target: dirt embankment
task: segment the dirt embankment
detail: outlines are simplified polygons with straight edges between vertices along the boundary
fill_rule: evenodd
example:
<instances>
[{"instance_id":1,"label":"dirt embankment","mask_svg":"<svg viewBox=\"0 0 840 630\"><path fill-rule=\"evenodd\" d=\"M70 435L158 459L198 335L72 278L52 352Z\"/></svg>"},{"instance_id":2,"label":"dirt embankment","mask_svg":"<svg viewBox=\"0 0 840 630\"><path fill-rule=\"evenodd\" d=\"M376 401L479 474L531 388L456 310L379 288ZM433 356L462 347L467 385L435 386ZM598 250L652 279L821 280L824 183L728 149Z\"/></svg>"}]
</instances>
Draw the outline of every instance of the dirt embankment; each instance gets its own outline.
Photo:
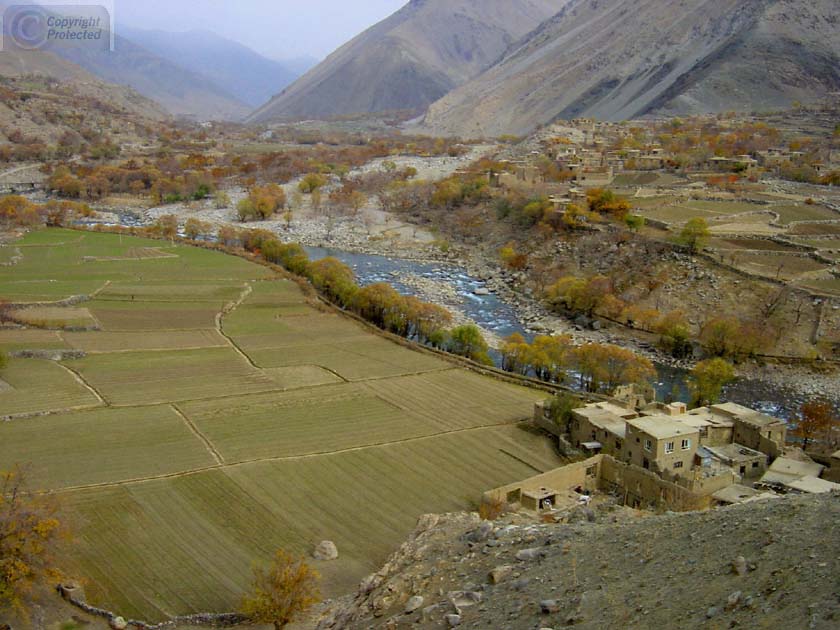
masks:
<instances>
[{"instance_id":1,"label":"dirt embankment","mask_svg":"<svg viewBox=\"0 0 840 630\"><path fill-rule=\"evenodd\" d=\"M355 628L431 628L452 627L525 629L574 626L581 629L626 628L807 628L826 630L840 625L840 554L840 531L830 526L840 515L840 495L790 497L700 513L645 515L606 503L597 508L577 508L569 513L566 524L545 524L513 515L494 523L481 522L476 515L424 516L416 532L378 573L364 580L355 598L336 604L321 621L320 629Z\"/></svg>"}]
</instances>

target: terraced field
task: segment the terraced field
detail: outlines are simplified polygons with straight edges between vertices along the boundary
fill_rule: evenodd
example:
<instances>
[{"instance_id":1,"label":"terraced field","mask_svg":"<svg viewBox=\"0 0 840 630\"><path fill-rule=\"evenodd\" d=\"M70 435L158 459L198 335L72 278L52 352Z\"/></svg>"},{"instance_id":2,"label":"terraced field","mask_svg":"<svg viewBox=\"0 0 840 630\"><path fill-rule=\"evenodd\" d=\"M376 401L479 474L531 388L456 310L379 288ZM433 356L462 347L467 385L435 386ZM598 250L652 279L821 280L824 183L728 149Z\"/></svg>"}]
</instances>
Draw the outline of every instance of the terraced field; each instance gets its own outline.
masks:
<instances>
[{"instance_id":1,"label":"terraced field","mask_svg":"<svg viewBox=\"0 0 840 630\"><path fill-rule=\"evenodd\" d=\"M124 616L155 621L195 611L228 611L236 606L254 561L267 558L279 547L306 554L322 539L335 540L342 556L334 563L317 563L328 598L348 592L400 544L422 513L469 509L484 490L561 465L551 442L523 425L540 393L482 377L439 358L386 341L356 322L311 306L298 286L260 266L215 252L133 238L49 229L29 235L19 244L24 258L15 268L0 268L0 295L18 302L50 302L81 294L93 297L69 309L88 309L101 330L74 333L54 321L55 329L0 329L0 348L7 350L77 350L87 356L60 362L15 358L0 376L0 424L0 467L27 463L35 486L56 491L78 536L66 568L85 579L89 599Z\"/></svg>"}]
</instances>

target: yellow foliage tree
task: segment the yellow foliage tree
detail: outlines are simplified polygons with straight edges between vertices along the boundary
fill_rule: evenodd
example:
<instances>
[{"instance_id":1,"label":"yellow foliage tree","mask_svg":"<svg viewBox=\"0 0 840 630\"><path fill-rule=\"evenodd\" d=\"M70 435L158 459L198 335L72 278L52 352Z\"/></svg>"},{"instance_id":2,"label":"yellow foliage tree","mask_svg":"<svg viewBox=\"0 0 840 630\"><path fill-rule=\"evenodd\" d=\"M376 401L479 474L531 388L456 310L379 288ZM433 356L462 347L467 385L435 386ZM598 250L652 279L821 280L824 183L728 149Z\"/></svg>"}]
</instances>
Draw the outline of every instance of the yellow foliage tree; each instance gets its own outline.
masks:
<instances>
[{"instance_id":1,"label":"yellow foliage tree","mask_svg":"<svg viewBox=\"0 0 840 630\"><path fill-rule=\"evenodd\" d=\"M24 604L26 596L34 585L56 574L52 568L53 556L61 537L61 525L56 516L56 508L45 500L26 491L24 476L21 469L9 472L0 472L0 609L9 608L25 613Z\"/></svg>"},{"instance_id":2,"label":"yellow foliage tree","mask_svg":"<svg viewBox=\"0 0 840 630\"><path fill-rule=\"evenodd\" d=\"M302 557L296 557L282 550L278 550L269 568L255 567L251 592L243 598L241 611L252 623L265 624L273 624L276 630L281 630L320 601L318 585L320 577L316 571L308 566Z\"/></svg>"}]
</instances>

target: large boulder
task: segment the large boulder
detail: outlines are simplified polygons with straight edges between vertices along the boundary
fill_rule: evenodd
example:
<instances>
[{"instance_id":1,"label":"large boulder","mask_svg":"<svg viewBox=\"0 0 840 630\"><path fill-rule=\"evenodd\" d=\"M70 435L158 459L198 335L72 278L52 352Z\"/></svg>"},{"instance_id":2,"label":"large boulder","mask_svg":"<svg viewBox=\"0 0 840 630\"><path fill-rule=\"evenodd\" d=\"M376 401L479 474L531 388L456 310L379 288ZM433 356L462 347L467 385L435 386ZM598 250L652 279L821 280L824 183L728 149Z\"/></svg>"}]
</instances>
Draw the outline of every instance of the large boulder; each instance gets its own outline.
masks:
<instances>
[{"instance_id":1,"label":"large boulder","mask_svg":"<svg viewBox=\"0 0 840 630\"><path fill-rule=\"evenodd\" d=\"M321 541L316 547L312 554L314 559L321 561L331 561L335 560L340 556L336 545L331 541Z\"/></svg>"}]
</instances>

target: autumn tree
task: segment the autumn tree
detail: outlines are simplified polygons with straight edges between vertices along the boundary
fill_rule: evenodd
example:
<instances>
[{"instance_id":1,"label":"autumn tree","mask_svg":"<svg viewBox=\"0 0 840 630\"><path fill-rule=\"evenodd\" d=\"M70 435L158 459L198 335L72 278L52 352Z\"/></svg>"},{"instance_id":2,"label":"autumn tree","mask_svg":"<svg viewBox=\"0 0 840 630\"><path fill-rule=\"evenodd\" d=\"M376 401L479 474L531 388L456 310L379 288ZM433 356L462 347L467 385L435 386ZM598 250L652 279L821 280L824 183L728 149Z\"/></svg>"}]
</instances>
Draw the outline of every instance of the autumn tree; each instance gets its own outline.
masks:
<instances>
[{"instance_id":1,"label":"autumn tree","mask_svg":"<svg viewBox=\"0 0 840 630\"><path fill-rule=\"evenodd\" d=\"M530 369L530 361L531 347L520 333L514 333L506 338L501 349L502 359L502 369L514 373L526 375Z\"/></svg>"},{"instance_id":2,"label":"autumn tree","mask_svg":"<svg viewBox=\"0 0 840 630\"><path fill-rule=\"evenodd\" d=\"M298 186L298 189L305 194L310 194L319 189L325 186L328 182L327 178L323 175L319 173L309 173L303 177Z\"/></svg>"},{"instance_id":3,"label":"autumn tree","mask_svg":"<svg viewBox=\"0 0 840 630\"><path fill-rule=\"evenodd\" d=\"M833 433L840 425L840 421L830 401L823 399L818 399L805 404L801 408L800 415L792 420L793 434L802 439L803 443L802 449L807 449L810 444L821 437L825 437L829 442Z\"/></svg>"},{"instance_id":4,"label":"autumn tree","mask_svg":"<svg viewBox=\"0 0 840 630\"><path fill-rule=\"evenodd\" d=\"M200 220L194 217L190 217L185 224L184 231L187 238L194 240L200 237L204 237L209 236L212 232L212 226L208 223Z\"/></svg>"},{"instance_id":5,"label":"autumn tree","mask_svg":"<svg viewBox=\"0 0 840 630\"><path fill-rule=\"evenodd\" d=\"M320 601L319 584L320 576L315 570L308 566L302 557L296 557L282 550L278 550L269 568L255 567L251 589L242 600L241 611L253 624L273 624L276 630L281 630L287 626Z\"/></svg>"},{"instance_id":6,"label":"autumn tree","mask_svg":"<svg viewBox=\"0 0 840 630\"><path fill-rule=\"evenodd\" d=\"M702 327L700 335L700 343L707 354L714 357L735 358L746 356L753 356L770 344L773 331L768 322L742 320L729 316L723 316L710 318Z\"/></svg>"},{"instance_id":7,"label":"autumn tree","mask_svg":"<svg viewBox=\"0 0 840 630\"><path fill-rule=\"evenodd\" d=\"M178 221L176 216L169 214L171 215L164 215L159 217L154 225L155 231L165 238L173 239L177 236L178 226Z\"/></svg>"},{"instance_id":8,"label":"autumn tree","mask_svg":"<svg viewBox=\"0 0 840 630\"><path fill-rule=\"evenodd\" d=\"M606 296L612 293L612 284L606 276L595 276L588 279L571 276L562 278L548 290L548 299L555 307L562 306L572 311L591 316Z\"/></svg>"},{"instance_id":9,"label":"autumn tree","mask_svg":"<svg viewBox=\"0 0 840 630\"><path fill-rule=\"evenodd\" d=\"M697 253L703 249L710 235L708 225L705 219L698 217L689 220L684 227L678 238L679 243L687 247L693 253Z\"/></svg>"},{"instance_id":10,"label":"autumn tree","mask_svg":"<svg viewBox=\"0 0 840 630\"><path fill-rule=\"evenodd\" d=\"M721 358L715 358L698 363L691 372L689 376L689 388L691 395L691 407L699 407L718 403L725 386L735 380L736 375L734 367L728 362Z\"/></svg>"},{"instance_id":11,"label":"autumn tree","mask_svg":"<svg viewBox=\"0 0 840 630\"><path fill-rule=\"evenodd\" d=\"M656 325L656 331L660 336L660 343L661 348L676 358L686 358L692 355L693 350L689 325L688 321L684 312L680 311L672 311L663 315Z\"/></svg>"},{"instance_id":12,"label":"autumn tree","mask_svg":"<svg viewBox=\"0 0 840 630\"><path fill-rule=\"evenodd\" d=\"M627 349L608 344L598 344L592 343L580 347L574 350L574 363L580 375L581 387L590 392L612 393L616 388L622 385L635 384L641 385L648 384L656 375L656 371L651 361Z\"/></svg>"},{"instance_id":13,"label":"autumn tree","mask_svg":"<svg viewBox=\"0 0 840 630\"><path fill-rule=\"evenodd\" d=\"M475 324L467 324L454 328L450 333L447 348L448 351L486 365L491 365L492 361L488 353L489 347L480 330Z\"/></svg>"},{"instance_id":14,"label":"autumn tree","mask_svg":"<svg viewBox=\"0 0 840 630\"><path fill-rule=\"evenodd\" d=\"M56 506L44 498L27 491L23 471L19 468L9 472L0 472L0 609L8 607L19 611L23 610L25 598L33 586L55 575L53 568L54 557L62 537L61 525L56 515Z\"/></svg>"},{"instance_id":15,"label":"autumn tree","mask_svg":"<svg viewBox=\"0 0 840 630\"><path fill-rule=\"evenodd\" d=\"M613 191L604 189L592 189L587 192L587 200L590 211L601 215L606 215L620 221L624 221L632 208L626 199L616 195Z\"/></svg>"}]
</instances>

